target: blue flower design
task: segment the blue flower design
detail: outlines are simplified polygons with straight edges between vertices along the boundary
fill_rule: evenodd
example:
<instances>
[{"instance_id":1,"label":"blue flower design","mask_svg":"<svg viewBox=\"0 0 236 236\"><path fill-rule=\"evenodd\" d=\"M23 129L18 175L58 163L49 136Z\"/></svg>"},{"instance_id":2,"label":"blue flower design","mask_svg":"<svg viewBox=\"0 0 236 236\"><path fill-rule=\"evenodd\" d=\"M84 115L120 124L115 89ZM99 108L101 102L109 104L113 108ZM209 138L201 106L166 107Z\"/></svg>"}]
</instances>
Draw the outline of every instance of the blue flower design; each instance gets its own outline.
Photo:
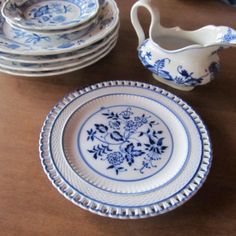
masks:
<instances>
[{"instance_id":1,"label":"blue flower design","mask_svg":"<svg viewBox=\"0 0 236 236\"><path fill-rule=\"evenodd\" d=\"M130 167L134 162L134 158L137 157L138 157L144 154L144 152L140 150L135 149L135 147L133 143L130 143L130 145L129 143L125 149L124 148L125 152L125 157Z\"/></svg>"},{"instance_id":2,"label":"blue flower design","mask_svg":"<svg viewBox=\"0 0 236 236\"><path fill-rule=\"evenodd\" d=\"M136 116L130 107L120 112L114 112L109 109L105 111L104 106L101 110L101 116L106 120L103 122L98 124L94 123L94 128L87 130L87 140L91 142L94 145L88 151L95 160L108 161L108 170L114 170L117 175L128 170L132 166L142 163L140 168L133 168L134 171L138 170L142 175L145 169L155 168L158 166L152 163L161 159L161 156L168 147L163 145L164 139L163 135L163 131L154 129L154 126L160 124L152 119L151 120L151 115L148 116L144 114ZM143 161L136 161L137 159L141 159Z\"/></svg>"},{"instance_id":3,"label":"blue flower design","mask_svg":"<svg viewBox=\"0 0 236 236\"><path fill-rule=\"evenodd\" d=\"M121 122L116 120L112 121L114 120L110 121L109 122L109 127L113 129L120 129Z\"/></svg>"},{"instance_id":4,"label":"blue flower design","mask_svg":"<svg viewBox=\"0 0 236 236\"><path fill-rule=\"evenodd\" d=\"M150 153L149 154L150 157L152 157L152 160L156 160L161 156L159 155L163 154L167 147L168 146L164 146L163 143L164 138L157 139L159 138L154 139L154 137L149 137L149 144L145 144L146 148Z\"/></svg>"},{"instance_id":5,"label":"blue flower design","mask_svg":"<svg viewBox=\"0 0 236 236\"><path fill-rule=\"evenodd\" d=\"M112 152L114 153L110 153L107 157L107 159L110 165L110 166L106 168L109 169L115 169L116 175L117 175L121 172L127 171L127 169L126 169L122 166L120 165L124 163L124 158L122 154L123 153L117 152Z\"/></svg>"},{"instance_id":6,"label":"blue flower design","mask_svg":"<svg viewBox=\"0 0 236 236\"><path fill-rule=\"evenodd\" d=\"M150 61L151 59L151 54L148 52L146 52L146 45L148 41L145 41L139 50L139 57L143 65L152 72L157 75L169 81L171 81L182 86L193 86L200 85L205 77L209 76L209 72L208 72L200 77L194 77L194 73L192 72L187 71L182 65L177 66L176 71L177 69L177 75L175 76L171 75L169 71L166 68L167 65L171 63L171 60L168 58L157 59L153 65Z\"/></svg>"},{"instance_id":7,"label":"blue flower design","mask_svg":"<svg viewBox=\"0 0 236 236\"><path fill-rule=\"evenodd\" d=\"M129 132L135 132L136 131L138 127L137 123L132 120L128 120L130 121L127 121L124 129Z\"/></svg>"},{"instance_id":8,"label":"blue flower design","mask_svg":"<svg viewBox=\"0 0 236 236\"><path fill-rule=\"evenodd\" d=\"M51 23L57 23L64 22L66 19L66 17L62 15L65 14L71 11L70 7L62 4L60 3L53 3L53 4L41 6L40 8L34 8L29 14L33 19L38 21L38 23L48 22ZM61 15L56 15L56 14L60 14Z\"/></svg>"},{"instance_id":9,"label":"blue flower design","mask_svg":"<svg viewBox=\"0 0 236 236\"><path fill-rule=\"evenodd\" d=\"M87 130L88 135L87 140L89 141L90 140L94 141L95 137L95 136L97 132L92 129L88 131Z\"/></svg>"},{"instance_id":10,"label":"blue flower design","mask_svg":"<svg viewBox=\"0 0 236 236\"><path fill-rule=\"evenodd\" d=\"M142 126L142 125L147 123L148 121L146 117L145 116L144 114L143 116L139 117L135 117L134 120L139 128L140 127Z\"/></svg>"},{"instance_id":11,"label":"blue flower design","mask_svg":"<svg viewBox=\"0 0 236 236\"><path fill-rule=\"evenodd\" d=\"M149 52L146 52L146 56L150 61L152 58L152 54L149 50Z\"/></svg>"},{"instance_id":12,"label":"blue flower design","mask_svg":"<svg viewBox=\"0 0 236 236\"><path fill-rule=\"evenodd\" d=\"M232 30L234 29L228 28L228 30L226 34L221 38L221 42L224 43L229 43L234 40L236 40L236 31Z\"/></svg>"},{"instance_id":13,"label":"blue flower design","mask_svg":"<svg viewBox=\"0 0 236 236\"><path fill-rule=\"evenodd\" d=\"M127 120L130 119L130 116L133 115L133 111L132 113L130 108L128 108L128 109L120 113L120 114L123 118Z\"/></svg>"},{"instance_id":14,"label":"blue flower design","mask_svg":"<svg viewBox=\"0 0 236 236\"><path fill-rule=\"evenodd\" d=\"M119 152L114 152L110 154L107 156L108 163L109 162L111 165L116 166L120 165L124 162L124 158L123 155Z\"/></svg>"},{"instance_id":15,"label":"blue flower design","mask_svg":"<svg viewBox=\"0 0 236 236\"><path fill-rule=\"evenodd\" d=\"M49 6L47 5L45 6L43 6L37 9L36 9L31 10L35 13L33 15L34 17L35 18L40 17L44 15L44 14L48 14L49 12Z\"/></svg>"}]
</instances>

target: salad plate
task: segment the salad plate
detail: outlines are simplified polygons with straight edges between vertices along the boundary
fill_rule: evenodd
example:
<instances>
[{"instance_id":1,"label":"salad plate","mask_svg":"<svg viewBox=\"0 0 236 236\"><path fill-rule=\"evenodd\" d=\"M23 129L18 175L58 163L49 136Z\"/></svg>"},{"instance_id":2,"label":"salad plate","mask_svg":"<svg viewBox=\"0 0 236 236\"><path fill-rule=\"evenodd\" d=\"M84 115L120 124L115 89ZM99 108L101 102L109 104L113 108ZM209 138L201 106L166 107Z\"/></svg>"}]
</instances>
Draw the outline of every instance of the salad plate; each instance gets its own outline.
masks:
<instances>
[{"instance_id":1,"label":"salad plate","mask_svg":"<svg viewBox=\"0 0 236 236\"><path fill-rule=\"evenodd\" d=\"M212 157L211 145L208 133L201 119L192 108L179 98L172 94L155 86L144 83L129 81L111 81L93 85L84 89L72 93L67 96L52 109L45 121L40 136L40 157L45 172L52 183L62 195L75 204L94 213L104 216L123 219L134 219L155 216L172 210L189 200L198 190L206 179L211 165Z\"/></svg>"},{"instance_id":2,"label":"salad plate","mask_svg":"<svg viewBox=\"0 0 236 236\"><path fill-rule=\"evenodd\" d=\"M89 46L82 49L78 50L68 53L52 55L43 56L33 56L25 55L11 54L0 52L0 59L4 60L5 61L24 63L38 64L49 63L53 63L58 62L65 61L82 57L87 55L101 48L106 45L109 41L118 36L119 29L119 25L114 31L107 36L101 40Z\"/></svg>"},{"instance_id":3,"label":"salad plate","mask_svg":"<svg viewBox=\"0 0 236 236\"><path fill-rule=\"evenodd\" d=\"M45 31L56 30L64 30L70 28L75 27L87 22L96 16L99 10L99 4L98 0L61 0L57 1L53 0L23 0L19 1L13 0L7 0L3 6L2 11L3 16L13 25L22 28L29 30L41 30Z\"/></svg>"},{"instance_id":4,"label":"salad plate","mask_svg":"<svg viewBox=\"0 0 236 236\"><path fill-rule=\"evenodd\" d=\"M18 28L10 27L3 17L1 15L0 32L0 51L5 53L14 54L14 50L17 50L17 54L22 55L31 55L35 56L42 55L52 55L66 53L81 49L89 46L101 40L111 33L117 26L119 22L119 10L116 4L113 0L106 0L101 2L101 9L98 20L98 23L94 25L86 32L75 32L70 34L55 35L52 37L43 33L33 33Z\"/></svg>"},{"instance_id":5,"label":"salad plate","mask_svg":"<svg viewBox=\"0 0 236 236\"><path fill-rule=\"evenodd\" d=\"M112 39L112 40L102 47L95 51L93 51L84 56L73 59L67 60L60 62L53 62L40 64L30 63L25 63L12 61L8 61L1 59L0 60L0 66L5 69L8 69L22 71L35 72L39 72L57 70L69 68L76 66L78 66L92 60L96 57L98 57L103 54L108 50L115 44L117 40L117 36Z\"/></svg>"},{"instance_id":6,"label":"salad plate","mask_svg":"<svg viewBox=\"0 0 236 236\"><path fill-rule=\"evenodd\" d=\"M60 69L49 71L40 72L36 71L23 71L11 69L7 69L0 66L0 72L1 72L12 75L18 76L29 77L33 78L34 77L46 77L60 75L76 71L77 70L79 70L94 64L95 63L102 59L109 54L116 44L116 42L114 42L109 49L99 56L95 57L91 60L80 64L76 66L72 66L68 68L64 69Z\"/></svg>"}]
</instances>

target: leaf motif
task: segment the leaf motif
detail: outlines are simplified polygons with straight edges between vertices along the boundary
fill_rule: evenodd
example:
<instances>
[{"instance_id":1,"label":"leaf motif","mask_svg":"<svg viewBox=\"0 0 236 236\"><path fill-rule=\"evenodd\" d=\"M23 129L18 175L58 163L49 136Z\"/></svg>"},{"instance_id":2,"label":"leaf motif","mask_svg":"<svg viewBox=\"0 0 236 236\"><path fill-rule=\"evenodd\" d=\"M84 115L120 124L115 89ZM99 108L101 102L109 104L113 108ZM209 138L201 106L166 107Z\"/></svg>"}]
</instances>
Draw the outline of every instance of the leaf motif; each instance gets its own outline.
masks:
<instances>
[{"instance_id":1,"label":"leaf motif","mask_svg":"<svg viewBox=\"0 0 236 236\"><path fill-rule=\"evenodd\" d=\"M113 140L118 141L123 141L124 140L122 135L117 131L113 131L115 132L112 132L110 136Z\"/></svg>"},{"instance_id":2,"label":"leaf motif","mask_svg":"<svg viewBox=\"0 0 236 236\"><path fill-rule=\"evenodd\" d=\"M139 137L143 136L145 134L142 132L140 132Z\"/></svg>"},{"instance_id":3,"label":"leaf motif","mask_svg":"<svg viewBox=\"0 0 236 236\"><path fill-rule=\"evenodd\" d=\"M163 70L159 70L161 71L157 71L157 72L159 76L164 78L168 80L173 80L173 79L169 73L170 72Z\"/></svg>"},{"instance_id":4,"label":"leaf motif","mask_svg":"<svg viewBox=\"0 0 236 236\"><path fill-rule=\"evenodd\" d=\"M164 150L168 148L167 146L162 146L162 148L160 149Z\"/></svg>"},{"instance_id":5,"label":"leaf motif","mask_svg":"<svg viewBox=\"0 0 236 236\"><path fill-rule=\"evenodd\" d=\"M112 166L107 167L107 169L113 169L114 167L114 165L110 165Z\"/></svg>"},{"instance_id":6,"label":"leaf motif","mask_svg":"<svg viewBox=\"0 0 236 236\"><path fill-rule=\"evenodd\" d=\"M100 145L102 146L98 145L96 146L94 146L92 150L88 150L88 152L94 154L93 156L95 160L96 158L97 160L98 156L103 156L104 154L108 154L107 153L112 151L113 150L108 147L110 146Z\"/></svg>"},{"instance_id":7,"label":"leaf motif","mask_svg":"<svg viewBox=\"0 0 236 236\"><path fill-rule=\"evenodd\" d=\"M108 129L108 127L102 124L95 124L96 129L101 133L106 133Z\"/></svg>"},{"instance_id":8,"label":"leaf motif","mask_svg":"<svg viewBox=\"0 0 236 236\"><path fill-rule=\"evenodd\" d=\"M158 146L162 146L163 144L163 142L164 138L160 138L157 143Z\"/></svg>"},{"instance_id":9,"label":"leaf motif","mask_svg":"<svg viewBox=\"0 0 236 236\"><path fill-rule=\"evenodd\" d=\"M134 157L138 157L144 154L145 153L140 150L134 150L133 149L132 154Z\"/></svg>"},{"instance_id":10,"label":"leaf motif","mask_svg":"<svg viewBox=\"0 0 236 236\"><path fill-rule=\"evenodd\" d=\"M155 66L157 71L158 71L164 68L165 66L165 59L160 59L162 60L157 60L154 66L154 68Z\"/></svg>"},{"instance_id":11,"label":"leaf motif","mask_svg":"<svg viewBox=\"0 0 236 236\"><path fill-rule=\"evenodd\" d=\"M150 137L149 136L149 141L151 145L155 144L155 141Z\"/></svg>"},{"instance_id":12,"label":"leaf motif","mask_svg":"<svg viewBox=\"0 0 236 236\"><path fill-rule=\"evenodd\" d=\"M131 153L133 152L134 147L133 143L130 143L130 145L129 143L125 149L126 152L130 154Z\"/></svg>"}]
</instances>

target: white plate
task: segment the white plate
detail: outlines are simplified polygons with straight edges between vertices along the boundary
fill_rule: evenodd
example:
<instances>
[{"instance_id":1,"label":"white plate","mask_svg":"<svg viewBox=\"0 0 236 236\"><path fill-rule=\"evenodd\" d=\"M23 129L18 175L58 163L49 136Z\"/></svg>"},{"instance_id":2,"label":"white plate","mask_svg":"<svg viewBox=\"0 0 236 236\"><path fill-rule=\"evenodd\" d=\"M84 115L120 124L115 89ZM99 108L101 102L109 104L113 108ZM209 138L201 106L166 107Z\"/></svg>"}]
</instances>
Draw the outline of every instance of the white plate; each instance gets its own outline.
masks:
<instances>
[{"instance_id":1,"label":"white plate","mask_svg":"<svg viewBox=\"0 0 236 236\"><path fill-rule=\"evenodd\" d=\"M59 37L58 35L50 36L42 33L40 34L32 33L23 30L11 28L5 21L3 17L1 17L0 32L0 51L12 54L16 53L22 55L30 55L34 56L41 55L52 55L70 52L84 48L101 40L107 36L111 32L115 29L119 22L119 11L116 4L113 0L105 0L101 6L101 12L99 16L99 22L88 31L85 35L81 37L82 32L77 32L70 34L64 34Z\"/></svg>"},{"instance_id":2,"label":"white plate","mask_svg":"<svg viewBox=\"0 0 236 236\"><path fill-rule=\"evenodd\" d=\"M193 196L202 185L205 180L210 168L212 158L210 141L205 127L198 115L182 100L166 91L154 86L138 82L118 81L111 81L98 84L70 94L54 107L48 116L42 129L40 141L40 153L42 164L47 175L59 192L74 203L97 214L110 217L126 219L131 218L141 218L153 216L169 211L184 203Z\"/></svg>"},{"instance_id":3,"label":"white plate","mask_svg":"<svg viewBox=\"0 0 236 236\"><path fill-rule=\"evenodd\" d=\"M19 1L13 0L9 0L3 5L2 12L3 16L12 24L24 29L31 30L43 30L47 31L54 30L61 30L71 28L83 24L87 22L97 14L99 9L99 4L98 0L66 0L62 1L48 0L23 0Z\"/></svg>"},{"instance_id":4,"label":"white plate","mask_svg":"<svg viewBox=\"0 0 236 236\"><path fill-rule=\"evenodd\" d=\"M0 59L4 60L5 61L25 63L43 64L44 63L53 63L57 62L66 61L72 59L81 58L79 57L85 56L93 52L98 50L107 44L110 40L118 35L119 27L119 25L115 30L114 32L107 36L103 39L85 48L68 53L60 54L56 55L40 56L28 56L15 54L1 53L0 51Z\"/></svg>"},{"instance_id":5,"label":"white plate","mask_svg":"<svg viewBox=\"0 0 236 236\"><path fill-rule=\"evenodd\" d=\"M117 41L118 36L117 36L113 38L102 47L97 50L87 54L86 56L79 57L75 59L66 60L61 62L39 64L25 63L11 61L7 61L0 59L0 64L1 68L6 69L15 70L25 72L38 72L49 71L65 69L73 67L78 66L92 60L96 57L98 57L102 55L108 51L113 44Z\"/></svg>"},{"instance_id":6,"label":"white plate","mask_svg":"<svg viewBox=\"0 0 236 236\"><path fill-rule=\"evenodd\" d=\"M0 72L2 72L8 74L17 76L30 77L46 77L59 75L69 73L78 70L82 69L91 65L97 62L103 58L110 53L111 50L115 47L116 43L116 41L106 52L99 56L95 57L94 58L93 60L83 63L79 65L75 66L65 69L56 70L44 72L24 72L16 70L9 69L5 69L0 66Z\"/></svg>"}]
</instances>

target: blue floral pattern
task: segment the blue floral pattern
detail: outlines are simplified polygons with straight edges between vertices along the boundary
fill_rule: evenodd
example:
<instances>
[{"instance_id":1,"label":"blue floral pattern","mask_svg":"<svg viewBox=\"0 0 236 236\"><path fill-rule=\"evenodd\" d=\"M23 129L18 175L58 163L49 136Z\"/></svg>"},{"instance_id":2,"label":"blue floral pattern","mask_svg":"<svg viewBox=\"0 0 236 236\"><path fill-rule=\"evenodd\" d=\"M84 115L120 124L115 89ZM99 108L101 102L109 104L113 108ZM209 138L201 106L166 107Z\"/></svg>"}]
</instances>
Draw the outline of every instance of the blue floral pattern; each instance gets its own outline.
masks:
<instances>
[{"instance_id":1,"label":"blue floral pattern","mask_svg":"<svg viewBox=\"0 0 236 236\"><path fill-rule=\"evenodd\" d=\"M42 41L45 41L50 42L51 40L51 38L47 36L40 36L39 34L35 33L28 33L27 31L23 31L20 29L16 28L12 28L12 30L14 33L14 38L17 39L24 39L24 43L27 44L34 45Z\"/></svg>"},{"instance_id":2,"label":"blue floral pattern","mask_svg":"<svg viewBox=\"0 0 236 236\"><path fill-rule=\"evenodd\" d=\"M54 1L46 1L41 4L36 0L30 0L23 2L23 4L17 4L13 1L8 4L5 11L7 15L12 16L18 17L25 13L22 12L27 12L26 16L20 20L21 24L30 26L31 25L41 25L43 26L51 24L53 25L60 24L65 24L78 23L82 20L87 19L92 13L93 15L98 8L97 1L93 0L76 0Z\"/></svg>"},{"instance_id":3,"label":"blue floral pattern","mask_svg":"<svg viewBox=\"0 0 236 236\"><path fill-rule=\"evenodd\" d=\"M104 27L103 21L96 23L98 24L92 25L91 29L86 33L82 37L81 32L74 34L68 39L64 41L58 38L49 36L48 35L38 34L34 35L28 31L26 33L18 28L21 32L16 29L16 33L12 30L7 34L3 31L3 27L5 24L5 19L0 13L0 38L1 36L0 45L1 51L9 52L13 49L17 49L20 54L39 54L48 53L49 49L52 52L60 50L63 51L73 51L77 49L81 49L80 45L84 45L89 46L92 38L96 35L100 39L102 39L100 35L104 35L107 30L111 32L113 28L114 30L118 19L118 13L116 10L116 5L113 3L105 0L101 0L101 11L100 15L104 20L108 20L109 24ZM106 38L111 35L106 34ZM22 37L27 34L26 38ZM51 43L53 42L56 40L56 43ZM43 37L47 37L47 35L49 39Z\"/></svg>"},{"instance_id":4,"label":"blue floral pattern","mask_svg":"<svg viewBox=\"0 0 236 236\"><path fill-rule=\"evenodd\" d=\"M38 8L34 8L29 12L28 16L32 19L37 19L38 23L46 23L44 22L51 23L60 23L65 21L66 19L67 18L63 15L71 11L71 6L69 5L58 3L54 3L52 4L47 4L42 6Z\"/></svg>"},{"instance_id":5,"label":"blue floral pattern","mask_svg":"<svg viewBox=\"0 0 236 236\"><path fill-rule=\"evenodd\" d=\"M235 40L236 40L236 33L232 28L228 28L227 33L221 37L221 42L224 43L229 43Z\"/></svg>"},{"instance_id":6,"label":"blue floral pattern","mask_svg":"<svg viewBox=\"0 0 236 236\"><path fill-rule=\"evenodd\" d=\"M177 75L174 76L170 74L170 72L166 69L166 65L171 63L171 59L167 58L158 59L154 64L150 61L152 61L152 53L149 51L144 51L142 50L143 46L145 48L146 41L142 46L139 51L139 57L143 65L152 72L157 75L169 81L171 81L179 85L184 86L196 86L202 84L204 78L210 75L211 78L213 79L219 69L219 63L217 62L213 62L205 71L206 73L200 77L195 77L193 72L190 72L185 69L182 65L177 66L176 70L177 74Z\"/></svg>"},{"instance_id":7,"label":"blue floral pattern","mask_svg":"<svg viewBox=\"0 0 236 236\"><path fill-rule=\"evenodd\" d=\"M158 167L158 160L162 160L162 155L168 147L162 130L158 129L159 124L152 115L143 113L142 115L135 114L132 107L126 106L128 107L121 106L125 108L120 112L114 111L112 109L102 108L102 116L105 122L94 124L91 128L87 130L87 140L92 148L88 148L87 151L95 160L103 161L107 163L107 170L114 170L116 175L118 175L123 172L130 171L138 171L142 174L144 174L145 170ZM138 158L139 160L140 166L135 165Z\"/></svg>"}]
</instances>

